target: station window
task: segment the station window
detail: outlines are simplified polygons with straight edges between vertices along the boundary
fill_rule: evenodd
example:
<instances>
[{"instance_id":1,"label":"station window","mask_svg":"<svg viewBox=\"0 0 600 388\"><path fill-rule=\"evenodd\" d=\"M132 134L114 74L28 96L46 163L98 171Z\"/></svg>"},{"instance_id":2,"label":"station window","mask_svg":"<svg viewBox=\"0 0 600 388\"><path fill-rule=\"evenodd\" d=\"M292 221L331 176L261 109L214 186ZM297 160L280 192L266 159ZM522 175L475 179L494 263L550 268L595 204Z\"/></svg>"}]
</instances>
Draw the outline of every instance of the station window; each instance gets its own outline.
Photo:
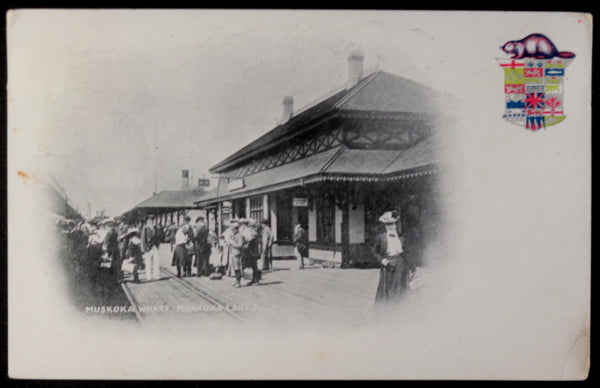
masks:
<instances>
[{"instance_id":1,"label":"station window","mask_svg":"<svg viewBox=\"0 0 600 388\"><path fill-rule=\"evenodd\" d=\"M222 220L223 224L227 224L231 219L231 209L223 209L222 212Z\"/></svg>"},{"instance_id":2,"label":"station window","mask_svg":"<svg viewBox=\"0 0 600 388\"><path fill-rule=\"evenodd\" d=\"M254 219L260 222L262 220L263 216L263 197L261 196L250 197L250 218Z\"/></svg>"},{"instance_id":3,"label":"station window","mask_svg":"<svg viewBox=\"0 0 600 388\"><path fill-rule=\"evenodd\" d=\"M323 243L335 243L335 205L330 202L330 201L319 198L316 201L317 229L317 241Z\"/></svg>"}]
</instances>

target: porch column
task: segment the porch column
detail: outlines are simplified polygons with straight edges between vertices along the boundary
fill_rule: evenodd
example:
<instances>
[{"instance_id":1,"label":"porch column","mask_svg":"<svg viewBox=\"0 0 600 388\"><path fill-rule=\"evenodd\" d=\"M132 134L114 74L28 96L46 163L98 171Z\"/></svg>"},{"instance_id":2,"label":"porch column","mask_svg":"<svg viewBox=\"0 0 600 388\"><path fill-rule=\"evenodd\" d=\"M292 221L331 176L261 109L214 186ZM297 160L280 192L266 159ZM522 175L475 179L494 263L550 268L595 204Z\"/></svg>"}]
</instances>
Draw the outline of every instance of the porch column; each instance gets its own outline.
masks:
<instances>
[{"instance_id":1,"label":"porch column","mask_svg":"<svg viewBox=\"0 0 600 388\"><path fill-rule=\"evenodd\" d=\"M345 268L349 259L349 239L350 235L349 220L350 220L349 213L349 205L346 201L342 208L341 236L341 267Z\"/></svg>"},{"instance_id":2,"label":"porch column","mask_svg":"<svg viewBox=\"0 0 600 388\"><path fill-rule=\"evenodd\" d=\"M309 242L317 242L317 225L316 198L312 197L311 196L310 201L311 205L308 210L308 236Z\"/></svg>"},{"instance_id":3,"label":"porch column","mask_svg":"<svg viewBox=\"0 0 600 388\"><path fill-rule=\"evenodd\" d=\"M264 194L263 197L263 219L267 219L268 221L269 215L269 201L268 194Z\"/></svg>"},{"instance_id":4,"label":"porch column","mask_svg":"<svg viewBox=\"0 0 600 388\"><path fill-rule=\"evenodd\" d=\"M278 237L277 230L277 202L275 196L274 198L275 193L271 194L270 203L271 203L270 210L271 228L274 238L275 241L277 241L277 235Z\"/></svg>"},{"instance_id":5,"label":"porch column","mask_svg":"<svg viewBox=\"0 0 600 388\"><path fill-rule=\"evenodd\" d=\"M216 222L217 232L218 235L221 236L223 231L222 228L222 202L218 202L217 212L215 222Z\"/></svg>"}]
</instances>

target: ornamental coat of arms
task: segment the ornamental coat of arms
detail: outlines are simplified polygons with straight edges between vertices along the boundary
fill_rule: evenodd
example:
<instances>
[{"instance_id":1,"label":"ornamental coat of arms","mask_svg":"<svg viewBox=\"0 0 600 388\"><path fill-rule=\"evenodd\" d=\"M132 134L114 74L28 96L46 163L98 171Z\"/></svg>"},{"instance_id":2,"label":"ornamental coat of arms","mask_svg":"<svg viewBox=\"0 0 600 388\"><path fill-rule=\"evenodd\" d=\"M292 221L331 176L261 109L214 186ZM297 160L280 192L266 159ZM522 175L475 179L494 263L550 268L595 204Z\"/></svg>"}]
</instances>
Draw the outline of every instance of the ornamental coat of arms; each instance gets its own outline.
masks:
<instances>
[{"instance_id":1,"label":"ornamental coat of arms","mask_svg":"<svg viewBox=\"0 0 600 388\"><path fill-rule=\"evenodd\" d=\"M505 111L503 118L510 122L534 131L559 123L566 118L563 97L565 71L575 56L574 52L558 51L552 41L542 34L532 34L522 39L505 43L500 49L512 56L508 58L497 58L499 64L504 70Z\"/></svg>"}]
</instances>

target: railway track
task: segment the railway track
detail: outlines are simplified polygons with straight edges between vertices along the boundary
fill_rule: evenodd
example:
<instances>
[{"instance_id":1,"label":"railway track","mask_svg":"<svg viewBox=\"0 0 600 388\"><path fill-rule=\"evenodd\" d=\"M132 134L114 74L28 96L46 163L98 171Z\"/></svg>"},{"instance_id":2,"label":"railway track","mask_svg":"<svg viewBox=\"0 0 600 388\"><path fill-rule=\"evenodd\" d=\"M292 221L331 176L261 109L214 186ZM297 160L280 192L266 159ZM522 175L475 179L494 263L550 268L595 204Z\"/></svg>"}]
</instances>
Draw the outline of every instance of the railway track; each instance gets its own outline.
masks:
<instances>
[{"instance_id":1,"label":"railway track","mask_svg":"<svg viewBox=\"0 0 600 388\"><path fill-rule=\"evenodd\" d=\"M200 297L215 307L215 309L235 320L241 323L246 321L235 311L228 307L228 305L213 295L199 288L187 280L185 279L179 278L172 272L164 268L160 268L161 272L169 276L170 280L174 281L186 289L190 291L195 295ZM146 319L143 312L140 311L139 305L127 282L123 282L121 285L126 296L134 311L137 321L142 325L144 325ZM173 310L177 309L172 303L166 302L167 305Z\"/></svg>"},{"instance_id":2,"label":"railway track","mask_svg":"<svg viewBox=\"0 0 600 388\"><path fill-rule=\"evenodd\" d=\"M168 275L174 280L205 300L217 307L236 320L240 322L244 322L244 320L239 314L232 310L228 308L227 304L223 302L216 297L199 288L184 278L178 278L175 273L164 268L161 268L161 272L162 272Z\"/></svg>"},{"instance_id":3,"label":"railway track","mask_svg":"<svg viewBox=\"0 0 600 388\"><path fill-rule=\"evenodd\" d=\"M124 282L121 282L121 286L128 300L132 307L133 307L136 318L138 322L139 323L143 325L144 323L144 318L140 312L138 306L138 304L130 289L126 282L122 281Z\"/></svg>"}]
</instances>

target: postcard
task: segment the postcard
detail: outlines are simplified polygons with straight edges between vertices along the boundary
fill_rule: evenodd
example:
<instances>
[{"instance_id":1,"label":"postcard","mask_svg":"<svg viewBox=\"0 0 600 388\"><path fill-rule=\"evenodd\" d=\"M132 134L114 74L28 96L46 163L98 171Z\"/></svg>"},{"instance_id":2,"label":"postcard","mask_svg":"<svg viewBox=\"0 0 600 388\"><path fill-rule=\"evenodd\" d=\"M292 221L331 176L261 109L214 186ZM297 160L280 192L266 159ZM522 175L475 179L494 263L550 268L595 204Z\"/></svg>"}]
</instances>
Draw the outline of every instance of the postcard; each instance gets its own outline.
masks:
<instances>
[{"instance_id":1,"label":"postcard","mask_svg":"<svg viewBox=\"0 0 600 388\"><path fill-rule=\"evenodd\" d=\"M17 9L7 12L8 373L11 379L92 380L586 380L589 374L591 290L591 114L592 15L587 13L368 10L80 9Z\"/></svg>"}]
</instances>

